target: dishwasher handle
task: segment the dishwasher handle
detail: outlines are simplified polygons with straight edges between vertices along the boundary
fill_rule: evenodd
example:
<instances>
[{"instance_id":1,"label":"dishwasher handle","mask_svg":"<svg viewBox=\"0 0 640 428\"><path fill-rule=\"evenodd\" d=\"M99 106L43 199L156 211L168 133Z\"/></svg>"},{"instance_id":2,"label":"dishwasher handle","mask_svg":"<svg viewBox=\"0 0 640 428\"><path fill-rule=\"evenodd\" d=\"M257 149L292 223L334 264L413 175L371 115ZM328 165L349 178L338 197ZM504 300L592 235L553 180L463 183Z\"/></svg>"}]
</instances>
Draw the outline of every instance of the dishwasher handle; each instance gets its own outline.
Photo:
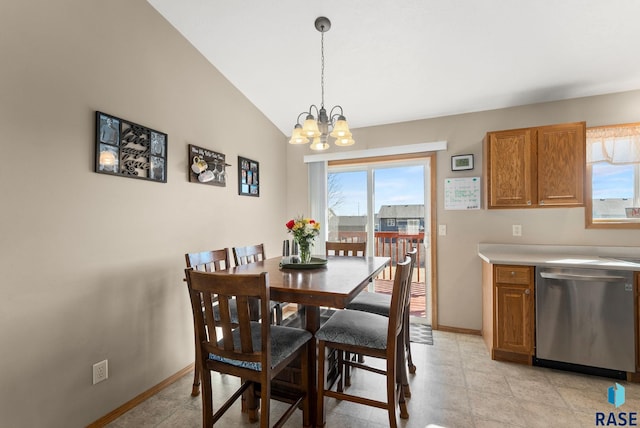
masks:
<instances>
[{"instance_id":1,"label":"dishwasher handle","mask_svg":"<svg viewBox=\"0 0 640 428\"><path fill-rule=\"evenodd\" d=\"M618 282L622 280L626 280L626 278L622 276L618 276L610 275L612 276L590 275L583 275L563 273L558 273L540 272L540 277L547 279L567 280L586 281L616 282Z\"/></svg>"}]
</instances>

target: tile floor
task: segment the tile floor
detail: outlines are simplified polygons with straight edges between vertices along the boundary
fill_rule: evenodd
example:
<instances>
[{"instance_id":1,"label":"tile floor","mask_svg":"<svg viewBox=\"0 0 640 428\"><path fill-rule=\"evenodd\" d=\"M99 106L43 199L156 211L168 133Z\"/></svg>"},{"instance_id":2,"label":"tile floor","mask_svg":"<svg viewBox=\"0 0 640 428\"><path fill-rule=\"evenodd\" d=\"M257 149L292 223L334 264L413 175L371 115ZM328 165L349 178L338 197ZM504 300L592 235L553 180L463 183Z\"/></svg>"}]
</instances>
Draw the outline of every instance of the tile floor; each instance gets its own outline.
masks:
<instances>
[{"instance_id":1,"label":"tile floor","mask_svg":"<svg viewBox=\"0 0 640 428\"><path fill-rule=\"evenodd\" d=\"M408 400L409 420L399 420L399 426L404 428L469 427L485 428L520 427L595 427L595 412L640 412L640 385L617 381L626 388L626 403L617 409L607 402L607 390L616 381L609 379L516 364L491 361L481 337L433 331L434 345L412 344L414 361L419 370L411 378L412 397ZM109 428L132 427L201 427L201 398L190 396L192 378L189 374L111 423ZM380 428L388 426L386 411L327 398L327 427L356 428ZM379 395L381 376L355 369L351 388L365 391L373 396ZM250 423L237 404L235 409L229 410L219 425L224 428L259 426ZM213 374L217 390L226 391L237 384L237 379ZM301 414L297 411L288 422L286 427L301 427ZM272 402L272 424L279 416L280 402Z\"/></svg>"}]
</instances>

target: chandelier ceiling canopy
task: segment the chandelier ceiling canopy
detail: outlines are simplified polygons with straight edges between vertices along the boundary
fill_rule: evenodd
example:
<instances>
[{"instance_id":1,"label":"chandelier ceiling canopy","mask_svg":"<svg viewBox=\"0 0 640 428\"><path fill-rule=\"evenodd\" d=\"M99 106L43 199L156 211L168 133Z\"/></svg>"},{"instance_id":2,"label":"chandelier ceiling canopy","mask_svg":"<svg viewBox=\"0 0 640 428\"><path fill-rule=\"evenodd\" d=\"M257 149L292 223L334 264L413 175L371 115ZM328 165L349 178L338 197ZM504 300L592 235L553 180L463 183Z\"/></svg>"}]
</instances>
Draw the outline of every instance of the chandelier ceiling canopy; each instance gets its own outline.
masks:
<instances>
[{"instance_id":1,"label":"chandelier ceiling canopy","mask_svg":"<svg viewBox=\"0 0 640 428\"><path fill-rule=\"evenodd\" d=\"M321 34L321 103L319 108L313 103L308 110L299 114L289 143L294 144L306 144L311 142L310 148L314 150L325 150L329 148L328 137L334 138L336 146L349 146L355 143L353 139L341 106L337 105L331 108L328 115L324 105L324 68L325 64L324 49L324 33L330 29L331 23L329 19L325 17L318 17L315 21L315 27ZM305 117L303 124L300 124L300 118Z\"/></svg>"}]
</instances>

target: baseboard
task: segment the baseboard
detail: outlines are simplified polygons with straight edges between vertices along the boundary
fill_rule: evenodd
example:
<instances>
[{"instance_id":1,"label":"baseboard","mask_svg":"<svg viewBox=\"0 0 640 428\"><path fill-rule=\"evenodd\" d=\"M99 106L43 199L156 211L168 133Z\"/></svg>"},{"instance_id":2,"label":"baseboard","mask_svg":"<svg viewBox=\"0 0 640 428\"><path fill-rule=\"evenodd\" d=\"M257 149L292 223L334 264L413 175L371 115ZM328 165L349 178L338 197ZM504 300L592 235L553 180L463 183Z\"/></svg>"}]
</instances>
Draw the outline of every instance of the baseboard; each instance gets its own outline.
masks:
<instances>
[{"instance_id":1,"label":"baseboard","mask_svg":"<svg viewBox=\"0 0 640 428\"><path fill-rule=\"evenodd\" d=\"M167 387L190 372L194 371L194 362L188 366L144 392L135 397L87 426L86 428L102 428L138 405ZM189 394L191 390L187 390L184 394Z\"/></svg>"},{"instance_id":2,"label":"baseboard","mask_svg":"<svg viewBox=\"0 0 640 428\"><path fill-rule=\"evenodd\" d=\"M467 329L463 328L446 326L442 325L437 325L439 326L432 328L435 330L439 330L439 331L456 333L465 334L476 335L481 336L481 330Z\"/></svg>"}]
</instances>

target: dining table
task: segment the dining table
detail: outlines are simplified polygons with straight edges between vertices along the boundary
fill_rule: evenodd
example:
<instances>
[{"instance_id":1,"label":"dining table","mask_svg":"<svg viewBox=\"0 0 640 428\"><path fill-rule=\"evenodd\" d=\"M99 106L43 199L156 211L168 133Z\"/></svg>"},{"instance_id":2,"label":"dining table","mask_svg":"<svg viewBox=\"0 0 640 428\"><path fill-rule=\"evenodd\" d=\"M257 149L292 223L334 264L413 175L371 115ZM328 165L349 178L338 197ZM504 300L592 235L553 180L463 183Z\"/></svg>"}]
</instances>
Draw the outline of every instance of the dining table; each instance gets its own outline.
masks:
<instances>
[{"instance_id":1,"label":"dining table","mask_svg":"<svg viewBox=\"0 0 640 428\"><path fill-rule=\"evenodd\" d=\"M317 344L314 333L320 328L321 314L321 307L343 309L390 263L390 258L373 256L369 257L327 256L320 259L314 258L314 264L306 265L289 263L290 259L280 257L270 258L253 263L232 267L226 271L231 274L252 274L268 272L270 295L271 300L298 304L303 310L299 313L304 313L303 327L314 335L311 346L316 352L309 352L309 389L312 427L317 425Z\"/></svg>"}]
</instances>

